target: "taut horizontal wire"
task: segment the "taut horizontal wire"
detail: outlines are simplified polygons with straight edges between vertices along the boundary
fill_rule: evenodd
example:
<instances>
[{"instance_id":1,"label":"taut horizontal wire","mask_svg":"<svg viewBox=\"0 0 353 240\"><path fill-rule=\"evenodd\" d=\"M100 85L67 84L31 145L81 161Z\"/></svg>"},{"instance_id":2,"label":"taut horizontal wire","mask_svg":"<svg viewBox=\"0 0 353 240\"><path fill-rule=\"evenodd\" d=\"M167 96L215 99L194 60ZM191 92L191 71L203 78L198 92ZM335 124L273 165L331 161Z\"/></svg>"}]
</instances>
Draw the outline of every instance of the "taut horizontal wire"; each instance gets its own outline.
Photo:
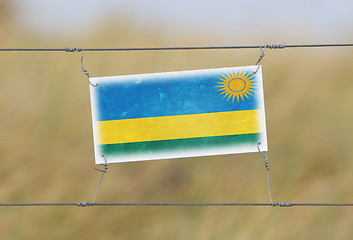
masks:
<instances>
[{"instance_id":1,"label":"taut horizontal wire","mask_svg":"<svg viewBox=\"0 0 353 240\"><path fill-rule=\"evenodd\" d=\"M156 206L154 207L163 206L177 206L181 207L190 206L188 207L197 206L203 207L212 206L230 206L237 207L235 206L242 207L258 206L267 207L348 207L352 207L353 203L294 203L290 202L276 203L270 204L272 203L100 203L80 202L75 203L4 203L0 204L0 207L20 207L57 206L74 206L85 207L92 206L90 207L97 206Z\"/></svg>"},{"instance_id":2,"label":"taut horizontal wire","mask_svg":"<svg viewBox=\"0 0 353 240\"><path fill-rule=\"evenodd\" d=\"M352 47L353 43L348 43L346 44L303 44L289 45L283 44L261 45L237 46L207 46L185 47L154 47L138 48L140 47L134 48L66 48L7 48L0 48L0 51L5 51L9 52L13 51L26 52L33 52L37 51L46 52L57 52L61 51L68 52L81 52L82 50L87 51L160 51L167 50L165 51L178 50L210 50L243 49L251 49L266 48L273 49L296 48L305 48L328 47Z\"/></svg>"}]
</instances>

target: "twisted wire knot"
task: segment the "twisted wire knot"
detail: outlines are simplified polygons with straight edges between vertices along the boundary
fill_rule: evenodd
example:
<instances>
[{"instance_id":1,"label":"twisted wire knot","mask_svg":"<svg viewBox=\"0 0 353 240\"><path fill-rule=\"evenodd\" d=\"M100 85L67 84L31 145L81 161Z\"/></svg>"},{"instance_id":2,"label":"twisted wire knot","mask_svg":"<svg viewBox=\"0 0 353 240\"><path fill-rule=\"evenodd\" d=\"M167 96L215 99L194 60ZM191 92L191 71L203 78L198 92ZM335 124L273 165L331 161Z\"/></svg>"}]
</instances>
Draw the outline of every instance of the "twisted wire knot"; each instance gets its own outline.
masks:
<instances>
[{"instance_id":1,"label":"twisted wire knot","mask_svg":"<svg viewBox=\"0 0 353 240\"><path fill-rule=\"evenodd\" d=\"M285 44L284 43L282 44L278 44L266 45L266 48L273 49L284 49L285 48Z\"/></svg>"},{"instance_id":2,"label":"twisted wire knot","mask_svg":"<svg viewBox=\"0 0 353 240\"><path fill-rule=\"evenodd\" d=\"M82 64L81 68L82 66L82 71L87 77L89 81L90 76L88 72L83 66Z\"/></svg>"},{"instance_id":3,"label":"twisted wire knot","mask_svg":"<svg viewBox=\"0 0 353 240\"><path fill-rule=\"evenodd\" d=\"M277 206L282 207L291 207L295 204L292 202L276 202L278 203L273 203L272 206L275 207Z\"/></svg>"},{"instance_id":4,"label":"twisted wire knot","mask_svg":"<svg viewBox=\"0 0 353 240\"><path fill-rule=\"evenodd\" d=\"M257 69L253 72L254 76L258 71L260 67L260 63L265 55L265 51L267 48L272 49L283 49L285 48L285 44L274 44L270 45L265 45L264 47L260 46L261 54L259 57L259 58L255 65L257 65Z\"/></svg>"},{"instance_id":5,"label":"twisted wire knot","mask_svg":"<svg viewBox=\"0 0 353 240\"><path fill-rule=\"evenodd\" d=\"M266 167L269 171L270 170L269 167L269 163L267 157L265 160L265 169Z\"/></svg>"},{"instance_id":6,"label":"twisted wire knot","mask_svg":"<svg viewBox=\"0 0 353 240\"><path fill-rule=\"evenodd\" d=\"M90 78L90 76L87 70L84 68L83 63L84 54L84 50L83 48L79 50L82 51L81 62L81 67L82 71L87 77L87 79L90 85L94 87L98 87L98 84L95 84L91 83Z\"/></svg>"},{"instance_id":7,"label":"twisted wire knot","mask_svg":"<svg viewBox=\"0 0 353 240\"><path fill-rule=\"evenodd\" d=\"M267 46L265 46L265 48L263 51L261 48L262 53L260 55L258 60L255 65L259 65L259 64L262 60L265 55L265 54L264 50L265 50ZM256 70L255 74L257 72Z\"/></svg>"},{"instance_id":8,"label":"twisted wire knot","mask_svg":"<svg viewBox=\"0 0 353 240\"><path fill-rule=\"evenodd\" d=\"M93 206L93 204L89 202L78 202L75 204L79 207L82 207Z\"/></svg>"},{"instance_id":9,"label":"twisted wire knot","mask_svg":"<svg viewBox=\"0 0 353 240\"><path fill-rule=\"evenodd\" d=\"M84 49L80 48L74 48L76 47L72 48L66 47L65 50L67 52L80 52Z\"/></svg>"}]
</instances>

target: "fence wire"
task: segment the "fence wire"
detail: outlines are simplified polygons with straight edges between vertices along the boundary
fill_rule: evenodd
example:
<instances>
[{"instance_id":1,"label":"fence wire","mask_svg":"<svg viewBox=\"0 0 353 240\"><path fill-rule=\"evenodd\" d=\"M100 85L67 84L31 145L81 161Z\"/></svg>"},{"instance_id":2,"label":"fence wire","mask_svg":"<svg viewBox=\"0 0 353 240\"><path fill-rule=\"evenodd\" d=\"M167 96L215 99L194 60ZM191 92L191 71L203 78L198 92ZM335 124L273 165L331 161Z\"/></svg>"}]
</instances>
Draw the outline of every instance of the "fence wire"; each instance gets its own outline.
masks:
<instances>
[{"instance_id":1,"label":"fence wire","mask_svg":"<svg viewBox=\"0 0 353 240\"><path fill-rule=\"evenodd\" d=\"M352 47L353 43L345 43L341 44L333 43L327 44L275 44L265 45L231 46L205 46L183 47L148 47L126 48L72 48L68 47L64 48L0 48L0 51L7 52L65 52L98 51L161 51L184 50L218 50L241 49L257 49L261 48L272 49L298 48L307 48L330 47Z\"/></svg>"},{"instance_id":2,"label":"fence wire","mask_svg":"<svg viewBox=\"0 0 353 240\"><path fill-rule=\"evenodd\" d=\"M107 206L116 207L121 206L119 207L126 206L141 206L160 207L164 206L175 207L191 207L195 206L204 207L216 206L223 207L353 207L353 203L294 203L290 202L266 203L101 203L79 202L74 203L4 203L0 204L0 207L35 207L64 206L91 207L98 206Z\"/></svg>"}]
</instances>

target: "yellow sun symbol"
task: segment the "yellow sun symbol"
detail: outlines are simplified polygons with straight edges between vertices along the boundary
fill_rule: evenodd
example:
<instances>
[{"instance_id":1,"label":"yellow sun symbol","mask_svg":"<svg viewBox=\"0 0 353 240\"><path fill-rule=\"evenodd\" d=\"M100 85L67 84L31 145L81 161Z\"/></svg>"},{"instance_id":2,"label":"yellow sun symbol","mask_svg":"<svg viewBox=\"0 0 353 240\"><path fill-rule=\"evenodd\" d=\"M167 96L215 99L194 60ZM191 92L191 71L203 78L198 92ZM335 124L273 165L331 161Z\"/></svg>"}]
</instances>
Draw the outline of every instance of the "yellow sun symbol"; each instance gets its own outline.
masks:
<instances>
[{"instance_id":1,"label":"yellow sun symbol","mask_svg":"<svg viewBox=\"0 0 353 240\"><path fill-rule=\"evenodd\" d=\"M252 89L257 88L253 85L257 84L255 82L254 75L250 72L246 73L244 70L243 74L240 70L239 72L230 73L230 74L226 73L227 76L223 75L222 74L223 78L218 78L223 82L215 82L221 85L215 86L221 89L217 90L218 91L223 91L218 95L220 95L224 94L223 98L227 97L228 96L227 102L232 96L232 103L234 100L236 96L239 103L239 95L244 102L244 95L248 100L249 98L247 94L254 96L250 93L252 92L256 92Z\"/></svg>"}]
</instances>

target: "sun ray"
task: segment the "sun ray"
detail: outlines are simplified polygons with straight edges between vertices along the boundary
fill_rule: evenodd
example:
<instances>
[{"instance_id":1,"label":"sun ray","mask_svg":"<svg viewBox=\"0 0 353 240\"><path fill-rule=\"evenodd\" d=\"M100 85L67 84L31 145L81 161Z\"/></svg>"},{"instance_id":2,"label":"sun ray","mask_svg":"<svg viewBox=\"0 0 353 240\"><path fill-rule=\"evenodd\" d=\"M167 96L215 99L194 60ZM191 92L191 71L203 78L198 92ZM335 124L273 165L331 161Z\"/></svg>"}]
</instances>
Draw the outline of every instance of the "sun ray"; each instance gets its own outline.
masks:
<instances>
[{"instance_id":1,"label":"sun ray","mask_svg":"<svg viewBox=\"0 0 353 240\"><path fill-rule=\"evenodd\" d=\"M251 73L250 71L245 77L247 78Z\"/></svg>"},{"instance_id":2,"label":"sun ray","mask_svg":"<svg viewBox=\"0 0 353 240\"><path fill-rule=\"evenodd\" d=\"M255 76L252 72L244 71L235 71L229 73L221 74L222 78L218 78L220 81L215 82L220 85L215 86L220 89L216 90L221 92L219 95L223 95L223 98L227 98L227 101L232 100L233 103L236 98L238 103L240 100L245 101L250 99L249 96L255 96L251 93L257 92L253 89L256 89L256 80Z\"/></svg>"},{"instance_id":3,"label":"sun ray","mask_svg":"<svg viewBox=\"0 0 353 240\"><path fill-rule=\"evenodd\" d=\"M231 95L228 93L227 93L223 96L224 99L227 95Z\"/></svg>"},{"instance_id":4,"label":"sun ray","mask_svg":"<svg viewBox=\"0 0 353 240\"><path fill-rule=\"evenodd\" d=\"M248 100L249 98L245 92L243 94Z\"/></svg>"}]
</instances>

